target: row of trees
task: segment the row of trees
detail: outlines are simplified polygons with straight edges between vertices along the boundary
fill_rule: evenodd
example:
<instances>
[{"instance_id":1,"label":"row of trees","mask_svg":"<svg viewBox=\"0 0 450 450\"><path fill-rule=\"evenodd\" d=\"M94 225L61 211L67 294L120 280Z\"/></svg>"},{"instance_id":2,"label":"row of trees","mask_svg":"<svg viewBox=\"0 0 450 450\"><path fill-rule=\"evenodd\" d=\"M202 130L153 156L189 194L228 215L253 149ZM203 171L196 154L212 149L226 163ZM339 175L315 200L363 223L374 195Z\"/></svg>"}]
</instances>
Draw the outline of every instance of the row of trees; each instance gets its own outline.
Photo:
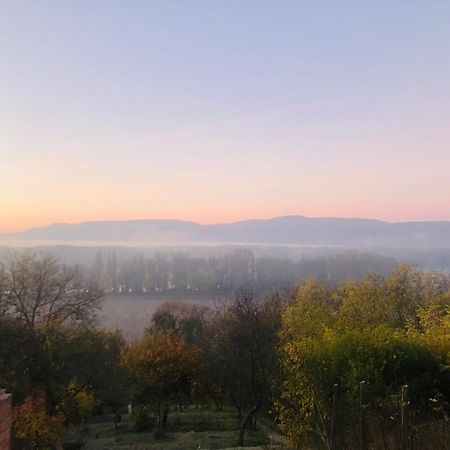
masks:
<instances>
[{"instance_id":1,"label":"row of trees","mask_svg":"<svg viewBox=\"0 0 450 450\"><path fill-rule=\"evenodd\" d=\"M114 251L110 251L105 257L100 250L97 254L94 264L86 270L87 276L99 283L104 290L116 292L163 292L170 291L216 293L230 294L242 289L256 291L260 293L290 288L298 285L310 276L330 284L346 278L360 279L368 272L387 274L394 265L393 260L376 255L351 253L325 258L306 258L296 261L286 258L264 257L256 257L251 249L241 248L225 254L206 258L191 256L187 253L177 253L157 254L150 257L136 256L119 260Z\"/></svg>"},{"instance_id":2,"label":"row of trees","mask_svg":"<svg viewBox=\"0 0 450 450\"><path fill-rule=\"evenodd\" d=\"M149 408L158 419L158 426L164 428L170 407L174 405L181 409L185 404L212 402L219 411L226 405L233 405L238 413L239 425L238 444L243 445L246 431L255 428L260 414L268 415L273 397L273 383L279 374L277 351L278 335L283 301L275 296L269 301L262 301L252 296L240 295L230 302L219 306L213 311L201 306L169 302L162 305L154 315L151 326L142 340L132 344L125 353L125 361L133 380L135 399L140 408Z\"/></svg>"},{"instance_id":3,"label":"row of trees","mask_svg":"<svg viewBox=\"0 0 450 450\"><path fill-rule=\"evenodd\" d=\"M75 274L70 282L61 284L68 270L52 259L20 255L2 268L2 307L0 317L0 383L13 393L16 406L15 432L17 448L53 448L62 429L106 408L116 414L129 402L133 403L136 430L156 429L160 434L167 426L171 410L194 404L213 404L219 410L226 405L235 407L239 418L237 442L243 446L247 430L258 427L262 417L279 428L295 448L414 448L445 448L447 436L443 421L450 413L450 279L442 274L424 273L411 267L399 267L388 276L368 275L361 281L344 282L332 288L310 279L293 295L273 294L265 298L247 294L238 295L212 309L197 305L170 302L162 305L149 321L149 327L142 339L126 344L120 334L96 330L91 318L98 301L98 290L78 283ZM425 442L419 441L432 422L434 429ZM55 297L57 307L49 307Z\"/></svg>"}]
</instances>

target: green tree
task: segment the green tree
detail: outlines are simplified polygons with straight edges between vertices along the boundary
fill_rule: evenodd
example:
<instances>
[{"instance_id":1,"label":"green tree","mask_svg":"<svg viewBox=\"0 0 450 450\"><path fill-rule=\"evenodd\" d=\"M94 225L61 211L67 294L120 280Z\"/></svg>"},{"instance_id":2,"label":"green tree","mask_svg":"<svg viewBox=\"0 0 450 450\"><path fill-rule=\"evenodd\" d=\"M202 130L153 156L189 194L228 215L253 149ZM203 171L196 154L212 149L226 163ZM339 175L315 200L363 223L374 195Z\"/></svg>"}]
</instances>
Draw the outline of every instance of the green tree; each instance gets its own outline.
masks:
<instances>
[{"instance_id":1,"label":"green tree","mask_svg":"<svg viewBox=\"0 0 450 450\"><path fill-rule=\"evenodd\" d=\"M338 388L338 414L332 419L340 421L340 445L346 448L358 447L358 435L365 427L365 421L370 422L370 432L367 438L377 441L377 445L392 446L399 426L399 396L406 386L411 417L418 421L426 421L439 403L442 413L448 408L450 377L446 367L448 351L448 294L442 294L446 283L435 283L435 274L425 274L404 266L386 278L370 276L360 282L345 283L332 292L310 280L299 291L295 303L287 308L283 316L282 329L282 363L284 378L282 393L277 405L281 427L296 448L305 444L331 447L330 426L333 396ZM359 405L363 396L363 406Z\"/></svg>"}]
</instances>

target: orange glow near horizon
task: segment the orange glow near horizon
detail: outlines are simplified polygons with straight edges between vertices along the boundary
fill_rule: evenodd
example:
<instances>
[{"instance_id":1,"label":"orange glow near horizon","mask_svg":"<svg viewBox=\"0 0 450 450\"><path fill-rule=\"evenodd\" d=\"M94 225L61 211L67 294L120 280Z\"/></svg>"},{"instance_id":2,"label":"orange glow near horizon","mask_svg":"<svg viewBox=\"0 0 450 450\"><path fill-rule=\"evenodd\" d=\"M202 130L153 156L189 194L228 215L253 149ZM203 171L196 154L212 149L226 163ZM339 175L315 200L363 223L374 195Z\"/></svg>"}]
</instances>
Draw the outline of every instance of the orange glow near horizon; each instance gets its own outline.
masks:
<instances>
[{"instance_id":1,"label":"orange glow near horizon","mask_svg":"<svg viewBox=\"0 0 450 450\"><path fill-rule=\"evenodd\" d=\"M19 159L9 166L0 180L0 232L14 232L58 222L72 223L99 220L166 219L188 220L203 223L220 223L297 214L312 217L350 217L371 218L392 221L425 220L450 220L450 199L447 193L447 170L450 165L450 158L448 154L436 159L433 169L425 173L420 165L421 155L419 150L406 161L401 154L390 156L389 164L380 167L355 152L351 161L331 159L326 161L310 159L305 162L302 154L293 154L283 159L268 151L266 142L258 158L253 162L243 158L237 153L201 156L194 160L182 160L174 167L160 155L152 161L131 164L127 161L97 163L89 161L90 155L86 155L84 163L66 163L63 159L42 158L39 162ZM195 147L195 141L185 142L176 144L190 150Z\"/></svg>"},{"instance_id":2,"label":"orange glow near horizon","mask_svg":"<svg viewBox=\"0 0 450 450\"><path fill-rule=\"evenodd\" d=\"M77 149L89 146L89 141L72 141L56 135L41 143L32 136L9 142L4 136L0 136L0 147L8 146L13 151L3 163L4 171L0 180L0 232L14 232L58 222L73 223L94 220L170 219L190 220L201 223L219 223L296 214L312 217L358 217L394 221L450 219L450 199L448 195L448 168L450 164L450 152L441 151L430 157L426 144L429 139L418 134L412 137L391 139L382 156L377 150L383 143L378 137L366 138L364 152L360 151L360 138L345 139L345 153L336 153L340 135L323 137L315 134L297 132L280 145L277 133L270 134L264 142L224 138L218 129L218 135L206 137L193 132L152 137L140 144L124 136L123 140L100 143L95 152L77 153ZM38 159L26 157L29 147L40 153ZM423 162L426 157L428 168L423 171ZM317 150L308 152L296 148ZM251 153L241 152L244 147ZM213 145L216 151L209 150Z\"/></svg>"}]
</instances>

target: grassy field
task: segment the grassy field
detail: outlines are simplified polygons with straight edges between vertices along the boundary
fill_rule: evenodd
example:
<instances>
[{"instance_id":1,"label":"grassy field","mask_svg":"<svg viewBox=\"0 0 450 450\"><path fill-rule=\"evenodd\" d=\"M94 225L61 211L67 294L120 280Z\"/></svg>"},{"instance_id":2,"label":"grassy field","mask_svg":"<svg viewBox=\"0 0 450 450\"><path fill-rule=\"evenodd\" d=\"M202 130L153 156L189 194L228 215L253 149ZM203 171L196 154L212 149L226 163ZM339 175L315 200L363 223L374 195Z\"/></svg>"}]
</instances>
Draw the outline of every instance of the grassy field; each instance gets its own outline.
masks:
<instances>
[{"instance_id":1,"label":"grassy field","mask_svg":"<svg viewBox=\"0 0 450 450\"><path fill-rule=\"evenodd\" d=\"M116 432L114 428L113 417L106 415L93 418L83 429L74 430L66 436L65 441L80 440L84 443L83 450L105 450L109 449L124 450L157 450L229 449L237 447L238 434L236 413L231 409L220 412L209 409L198 409L190 408L183 412L174 412L169 415L168 429L164 436L158 439L154 437L154 433L136 433L132 431L132 424L130 416L124 416ZM270 439L264 431L252 431L247 434L244 442L247 450L258 449L281 448L270 445Z\"/></svg>"}]
</instances>

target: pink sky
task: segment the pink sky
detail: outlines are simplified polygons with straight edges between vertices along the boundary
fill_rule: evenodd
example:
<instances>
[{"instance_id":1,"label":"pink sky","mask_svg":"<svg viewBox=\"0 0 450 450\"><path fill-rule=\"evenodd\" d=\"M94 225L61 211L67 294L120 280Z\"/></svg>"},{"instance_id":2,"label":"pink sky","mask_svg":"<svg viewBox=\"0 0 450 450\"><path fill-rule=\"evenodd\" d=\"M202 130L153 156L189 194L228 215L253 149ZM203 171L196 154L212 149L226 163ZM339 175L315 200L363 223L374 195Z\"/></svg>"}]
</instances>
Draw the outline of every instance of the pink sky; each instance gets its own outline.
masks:
<instances>
[{"instance_id":1,"label":"pink sky","mask_svg":"<svg viewBox=\"0 0 450 450\"><path fill-rule=\"evenodd\" d=\"M377 218L392 221L415 220L450 220L450 4L408 3L408 8L388 1L340 6L300 2L181 2L136 2L132 7L123 2L83 2L39 4L6 0L0 20L0 232L10 232L57 222L78 222L88 220L174 218L209 223L295 214L318 217L328 216Z\"/></svg>"}]
</instances>

